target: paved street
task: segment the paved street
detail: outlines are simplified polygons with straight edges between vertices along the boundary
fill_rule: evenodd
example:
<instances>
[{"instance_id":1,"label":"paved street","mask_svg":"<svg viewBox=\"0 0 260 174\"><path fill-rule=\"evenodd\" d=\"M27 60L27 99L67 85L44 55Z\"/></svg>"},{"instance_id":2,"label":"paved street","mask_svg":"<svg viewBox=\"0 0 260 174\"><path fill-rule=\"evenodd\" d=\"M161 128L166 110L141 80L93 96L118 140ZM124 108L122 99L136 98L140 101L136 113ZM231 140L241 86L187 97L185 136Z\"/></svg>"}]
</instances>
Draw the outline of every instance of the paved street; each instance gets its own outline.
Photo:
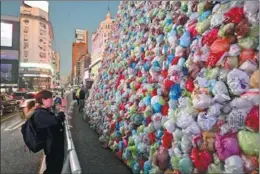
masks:
<instances>
[{"instance_id":1,"label":"paved street","mask_svg":"<svg viewBox=\"0 0 260 174\"><path fill-rule=\"evenodd\" d=\"M100 144L99 143L97 134L95 133L83 119L81 114L79 115L74 115L72 118L71 123L73 127L71 130L72 135L74 143L77 153L81 166L83 173L96 174L106 173L107 174L116 174L114 173L122 174L126 174L131 173L131 170L126 167L115 155L115 153L114 153L109 150L102 148Z\"/></svg>"},{"instance_id":2,"label":"paved street","mask_svg":"<svg viewBox=\"0 0 260 174\"><path fill-rule=\"evenodd\" d=\"M41 152L36 154L28 152L27 150L25 153L25 145L22 137L21 130L21 126L23 123L18 114L19 113L13 113L6 115L1 118L1 173L37 173L39 169L41 161L42 156Z\"/></svg>"}]
</instances>

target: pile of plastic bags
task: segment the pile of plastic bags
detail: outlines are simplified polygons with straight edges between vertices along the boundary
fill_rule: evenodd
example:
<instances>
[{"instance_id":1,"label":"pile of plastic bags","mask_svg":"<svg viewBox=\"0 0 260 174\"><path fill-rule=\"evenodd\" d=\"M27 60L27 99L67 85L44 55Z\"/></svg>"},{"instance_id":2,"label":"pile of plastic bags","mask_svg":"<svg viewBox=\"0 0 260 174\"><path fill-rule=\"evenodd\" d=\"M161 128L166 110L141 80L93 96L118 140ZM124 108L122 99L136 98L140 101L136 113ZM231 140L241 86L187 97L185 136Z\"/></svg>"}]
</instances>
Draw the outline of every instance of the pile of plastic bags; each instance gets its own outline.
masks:
<instances>
[{"instance_id":1,"label":"pile of plastic bags","mask_svg":"<svg viewBox=\"0 0 260 174\"><path fill-rule=\"evenodd\" d=\"M257 173L259 169L259 68L259 22L259 1L228 1L219 2L193 1L188 2L164 1L125 1L120 3L116 20L117 26L112 39L108 44L105 51L99 75L93 85L86 105L86 114L92 127L100 134L100 141L115 151L116 155L128 165L134 173L215 173Z\"/></svg>"}]
</instances>

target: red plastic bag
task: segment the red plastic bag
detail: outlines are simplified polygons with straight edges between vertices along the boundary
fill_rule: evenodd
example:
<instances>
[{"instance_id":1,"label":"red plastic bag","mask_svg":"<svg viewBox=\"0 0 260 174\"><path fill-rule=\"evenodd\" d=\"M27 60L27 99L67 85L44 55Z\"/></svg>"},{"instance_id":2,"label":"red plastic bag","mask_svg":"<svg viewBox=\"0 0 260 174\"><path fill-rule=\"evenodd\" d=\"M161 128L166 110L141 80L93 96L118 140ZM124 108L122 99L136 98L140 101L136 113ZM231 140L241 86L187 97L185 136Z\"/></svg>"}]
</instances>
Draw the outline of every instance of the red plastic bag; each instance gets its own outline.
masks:
<instances>
[{"instance_id":1,"label":"red plastic bag","mask_svg":"<svg viewBox=\"0 0 260 174\"><path fill-rule=\"evenodd\" d=\"M162 138L162 146L167 149L171 148L172 147L172 143L173 137L172 133L167 132L167 130L165 130L163 135Z\"/></svg>"},{"instance_id":2,"label":"red plastic bag","mask_svg":"<svg viewBox=\"0 0 260 174\"><path fill-rule=\"evenodd\" d=\"M250 111L246 118L245 123L246 126L256 132L260 131L259 130L259 108L258 106L254 106Z\"/></svg>"},{"instance_id":3,"label":"red plastic bag","mask_svg":"<svg viewBox=\"0 0 260 174\"><path fill-rule=\"evenodd\" d=\"M195 19L193 20L188 23L187 24L186 28L188 32L189 31L191 35L191 38L193 38L198 35L198 33L196 29L197 20Z\"/></svg>"},{"instance_id":4,"label":"red plastic bag","mask_svg":"<svg viewBox=\"0 0 260 174\"><path fill-rule=\"evenodd\" d=\"M213 29L207 33L205 34L207 35L203 36L202 41L203 45L205 44L209 46L211 46L213 43L218 37L218 33L219 29L217 28L215 28Z\"/></svg>"},{"instance_id":5,"label":"red plastic bag","mask_svg":"<svg viewBox=\"0 0 260 174\"><path fill-rule=\"evenodd\" d=\"M210 53L210 54L207 60L206 64L208 67L212 67L216 66L216 65L221 58L224 54L226 52L221 52L217 53Z\"/></svg>"},{"instance_id":6,"label":"red plastic bag","mask_svg":"<svg viewBox=\"0 0 260 174\"><path fill-rule=\"evenodd\" d=\"M230 39L226 38L221 38L216 40L215 40L211 46L210 45L210 49L211 53L223 53L229 51L230 45Z\"/></svg>"},{"instance_id":7,"label":"red plastic bag","mask_svg":"<svg viewBox=\"0 0 260 174\"><path fill-rule=\"evenodd\" d=\"M169 79L165 79L163 82L163 88L167 91L171 90L170 89L172 85L173 87L174 82Z\"/></svg>"},{"instance_id":8,"label":"red plastic bag","mask_svg":"<svg viewBox=\"0 0 260 174\"><path fill-rule=\"evenodd\" d=\"M193 92L194 88L195 88L193 80L191 78L188 78L187 82L186 80L186 87L187 91L192 92Z\"/></svg>"},{"instance_id":9,"label":"red plastic bag","mask_svg":"<svg viewBox=\"0 0 260 174\"><path fill-rule=\"evenodd\" d=\"M255 61L257 57L257 55L256 51L255 51L252 49L244 49L240 54L239 58L240 60L240 64L241 64L247 60L251 60Z\"/></svg>"},{"instance_id":10,"label":"red plastic bag","mask_svg":"<svg viewBox=\"0 0 260 174\"><path fill-rule=\"evenodd\" d=\"M208 166L212 163L213 159L212 154L207 151L199 151L198 148L193 148L190 156L193 163L195 167L198 171L200 173L206 172L208 168Z\"/></svg>"},{"instance_id":11,"label":"red plastic bag","mask_svg":"<svg viewBox=\"0 0 260 174\"><path fill-rule=\"evenodd\" d=\"M243 7L235 7L231 9L226 13L224 15L226 24L227 23L233 23L238 24L245 16L244 17Z\"/></svg>"},{"instance_id":12,"label":"red plastic bag","mask_svg":"<svg viewBox=\"0 0 260 174\"><path fill-rule=\"evenodd\" d=\"M166 105L163 106L161 110L161 112L163 116L167 116L168 114L169 107L167 103Z\"/></svg>"}]
</instances>

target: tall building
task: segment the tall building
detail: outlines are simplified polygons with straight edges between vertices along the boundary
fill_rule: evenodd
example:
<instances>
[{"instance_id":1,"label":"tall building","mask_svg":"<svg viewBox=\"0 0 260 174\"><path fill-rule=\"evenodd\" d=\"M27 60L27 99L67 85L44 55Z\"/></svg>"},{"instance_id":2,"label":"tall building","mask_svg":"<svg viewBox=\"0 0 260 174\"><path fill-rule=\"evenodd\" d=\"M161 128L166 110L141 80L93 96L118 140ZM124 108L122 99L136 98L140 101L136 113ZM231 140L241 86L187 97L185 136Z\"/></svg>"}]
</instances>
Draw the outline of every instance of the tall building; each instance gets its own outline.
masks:
<instances>
[{"instance_id":1,"label":"tall building","mask_svg":"<svg viewBox=\"0 0 260 174\"><path fill-rule=\"evenodd\" d=\"M79 43L87 43L88 41L88 30L86 30L76 29L75 32L75 39L76 41L74 42Z\"/></svg>"},{"instance_id":2,"label":"tall building","mask_svg":"<svg viewBox=\"0 0 260 174\"><path fill-rule=\"evenodd\" d=\"M58 52L52 51L52 61L53 73L54 71L52 78L52 87L55 87L60 86L60 56Z\"/></svg>"},{"instance_id":3,"label":"tall building","mask_svg":"<svg viewBox=\"0 0 260 174\"><path fill-rule=\"evenodd\" d=\"M19 62L20 46L20 20L18 17L10 16L1 16L1 58L0 56L1 66L0 65L1 76L0 81L1 87L0 87L2 92L10 92L16 90L18 87Z\"/></svg>"},{"instance_id":4,"label":"tall building","mask_svg":"<svg viewBox=\"0 0 260 174\"><path fill-rule=\"evenodd\" d=\"M98 73L98 69L101 65L101 61L103 56L103 54L105 47L106 44L112 35L112 30L114 26L115 22L115 19L112 19L109 9L106 15L106 19L100 23L100 25L96 32L92 33L92 37L91 39L92 43L91 52L91 60L92 64L90 65L91 71L91 72L95 77Z\"/></svg>"},{"instance_id":5,"label":"tall building","mask_svg":"<svg viewBox=\"0 0 260 174\"><path fill-rule=\"evenodd\" d=\"M88 31L86 30L76 29L75 32L75 42L73 42L72 47L72 77L74 80L74 84L76 84L80 81L78 80L79 76L78 71L80 71L79 68L81 66L77 65L79 64L79 60L82 56L87 54L88 52Z\"/></svg>"},{"instance_id":6,"label":"tall building","mask_svg":"<svg viewBox=\"0 0 260 174\"><path fill-rule=\"evenodd\" d=\"M31 3L31 1L25 1L20 8L20 19L21 23L20 32L20 51L21 49L20 58L20 81L25 83L28 88L38 90L38 89L49 88L51 87L52 75L54 72L52 65L52 49L53 31L52 26L49 20L48 7L48 1L40 1L44 4Z\"/></svg>"}]
</instances>

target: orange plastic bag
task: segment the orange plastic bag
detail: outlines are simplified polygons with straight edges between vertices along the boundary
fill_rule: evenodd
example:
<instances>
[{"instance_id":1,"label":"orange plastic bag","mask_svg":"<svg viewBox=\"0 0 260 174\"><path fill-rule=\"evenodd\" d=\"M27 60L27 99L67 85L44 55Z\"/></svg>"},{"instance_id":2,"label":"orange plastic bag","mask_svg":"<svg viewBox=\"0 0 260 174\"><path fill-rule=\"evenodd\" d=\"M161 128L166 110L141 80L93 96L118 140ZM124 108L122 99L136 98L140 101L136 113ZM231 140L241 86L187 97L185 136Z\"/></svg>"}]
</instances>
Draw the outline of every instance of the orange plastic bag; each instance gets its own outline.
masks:
<instances>
[{"instance_id":1,"label":"orange plastic bag","mask_svg":"<svg viewBox=\"0 0 260 174\"><path fill-rule=\"evenodd\" d=\"M211 46L210 47L211 54L212 53L214 54L221 53L229 51L230 45L230 39L226 38L221 38L216 40L215 40Z\"/></svg>"}]
</instances>

